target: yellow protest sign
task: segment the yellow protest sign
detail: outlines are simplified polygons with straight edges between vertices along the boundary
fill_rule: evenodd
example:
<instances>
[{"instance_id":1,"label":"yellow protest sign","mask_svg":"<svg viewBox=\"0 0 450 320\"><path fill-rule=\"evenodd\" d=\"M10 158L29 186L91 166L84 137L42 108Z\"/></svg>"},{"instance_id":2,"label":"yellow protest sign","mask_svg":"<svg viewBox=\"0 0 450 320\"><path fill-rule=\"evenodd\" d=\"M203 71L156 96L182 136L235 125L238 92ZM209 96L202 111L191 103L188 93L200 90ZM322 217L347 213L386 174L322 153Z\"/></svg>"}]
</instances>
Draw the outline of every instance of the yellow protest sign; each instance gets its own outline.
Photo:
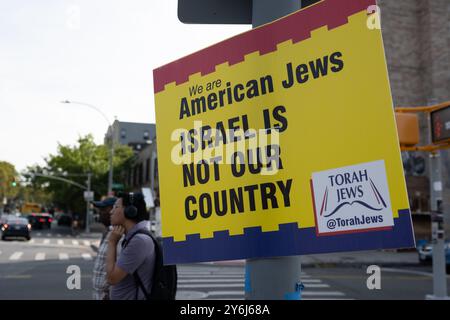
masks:
<instances>
[{"instance_id":1,"label":"yellow protest sign","mask_svg":"<svg viewBox=\"0 0 450 320\"><path fill-rule=\"evenodd\" d=\"M382 40L380 29L370 27L368 8L376 2L372 0L348 1L325 0L311 7L259 28L237 36L162 67L154 71L159 172L164 245L167 263L236 259L241 258L414 246L414 241Z\"/></svg>"}]
</instances>

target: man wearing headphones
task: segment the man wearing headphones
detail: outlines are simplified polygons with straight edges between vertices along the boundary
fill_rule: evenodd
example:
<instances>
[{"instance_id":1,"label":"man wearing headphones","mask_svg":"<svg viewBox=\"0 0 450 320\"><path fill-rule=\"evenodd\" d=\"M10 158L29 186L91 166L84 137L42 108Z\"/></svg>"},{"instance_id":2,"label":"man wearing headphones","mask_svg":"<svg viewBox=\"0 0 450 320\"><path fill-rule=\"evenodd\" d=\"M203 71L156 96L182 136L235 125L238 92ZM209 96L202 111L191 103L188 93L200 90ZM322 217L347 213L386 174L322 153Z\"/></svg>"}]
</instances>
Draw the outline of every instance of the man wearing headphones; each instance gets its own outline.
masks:
<instances>
[{"instance_id":1,"label":"man wearing headphones","mask_svg":"<svg viewBox=\"0 0 450 320\"><path fill-rule=\"evenodd\" d=\"M142 300L146 298L145 294L141 286L148 292L151 290L155 261L155 250L153 241L150 237L140 233L139 230L148 230L149 224L144 196L140 193L123 193L118 195L118 198L111 211L111 222L113 229L108 240L108 247L106 264L107 280L111 286L110 295L110 300ZM125 238L122 244L122 251L117 259L117 244L124 233ZM139 286L136 280L136 274L141 284Z\"/></svg>"}]
</instances>

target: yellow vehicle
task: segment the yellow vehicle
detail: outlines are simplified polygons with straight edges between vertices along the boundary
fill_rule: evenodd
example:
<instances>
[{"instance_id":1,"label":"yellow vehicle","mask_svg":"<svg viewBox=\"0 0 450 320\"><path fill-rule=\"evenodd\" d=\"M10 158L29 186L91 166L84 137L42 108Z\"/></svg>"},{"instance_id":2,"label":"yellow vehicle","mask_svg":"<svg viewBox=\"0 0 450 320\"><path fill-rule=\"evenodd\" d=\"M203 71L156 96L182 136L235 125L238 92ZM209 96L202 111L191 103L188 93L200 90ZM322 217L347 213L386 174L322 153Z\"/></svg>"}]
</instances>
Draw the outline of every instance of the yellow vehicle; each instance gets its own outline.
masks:
<instances>
[{"instance_id":1,"label":"yellow vehicle","mask_svg":"<svg viewBox=\"0 0 450 320\"><path fill-rule=\"evenodd\" d=\"M41 205L37 203L27 202L23 204L21 208L21 213L24 214L38 213L41 212Z\"/></svg>"}]
</instances>

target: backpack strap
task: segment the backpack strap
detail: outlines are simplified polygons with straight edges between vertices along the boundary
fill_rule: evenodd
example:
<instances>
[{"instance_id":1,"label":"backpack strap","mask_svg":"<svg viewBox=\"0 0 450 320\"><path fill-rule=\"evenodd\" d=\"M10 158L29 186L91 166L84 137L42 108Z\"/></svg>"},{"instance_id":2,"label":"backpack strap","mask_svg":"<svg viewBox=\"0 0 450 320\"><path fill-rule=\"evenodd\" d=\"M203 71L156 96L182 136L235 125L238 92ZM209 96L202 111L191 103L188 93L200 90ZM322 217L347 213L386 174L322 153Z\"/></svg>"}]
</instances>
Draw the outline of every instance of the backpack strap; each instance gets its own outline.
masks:
<instances>
[{"instance_id":1,"label":"backpack strap","mask_svg":"<svg viewBox=\"0 0 450 320\"><path fill-rule=\"evenodd\" d=\"M124 249L130 242L133 237L137 234L143 234L149 236L152 240L154 244L155 252L155 265L153 274L152 279L152 285L154 282L156 277L157 271L156 269L158 265L158 259L160 259L160 252L159 245L156 240L152 235L149 230L145 229L139 229L131 235L129 239L126 242L125 239L122 243L122 249ZM146 300L150 300L150 295L146 289L143 283L138 274L138 270L137 270L133 273L134 281L135 279L136 289L135 300L138 300L138 294L139 288L142 290L145 296Z\"/></svg>"},{"instance_id":2,"label":"backpack strap","mask_svg":"<svg viewBox=\"0 0 450 320\"><path fill-rule=\"evenodd\" d=\"M136 289L135 300L138 300L138 295L139 287L143 292L146 300L150 300L150 296L146 289L137 272L137 270L133 273L134 281L135 279Z\"/></svg>"}]
</instances>

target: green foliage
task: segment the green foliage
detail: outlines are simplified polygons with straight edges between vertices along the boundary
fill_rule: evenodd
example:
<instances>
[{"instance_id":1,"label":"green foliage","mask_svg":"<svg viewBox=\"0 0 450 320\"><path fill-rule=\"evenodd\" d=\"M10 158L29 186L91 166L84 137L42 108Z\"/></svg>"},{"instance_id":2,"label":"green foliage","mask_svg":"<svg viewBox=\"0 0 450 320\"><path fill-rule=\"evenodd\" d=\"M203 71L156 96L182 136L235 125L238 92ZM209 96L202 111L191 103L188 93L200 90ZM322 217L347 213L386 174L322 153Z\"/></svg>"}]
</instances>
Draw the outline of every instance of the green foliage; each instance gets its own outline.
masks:
<instances>
[{"instance_id":1,"label":"green foliage","mask_svg":"<svg viewBox=\"0 0 450 320\"><path fill-rule=\"evenodd\" d=\"M15 187L14 184L17 180L18 175L13 165L9 163L4 161L0 161L0 202L3 201L3 198L14 198L19 191L17 187L17 182Z\"/></svg>"},{"instance_id":2,"label":"green foliage","mask_svg":"<svg viewBox=\"0 0 450 320\"><path fill-rule=\"evenodd\" d=\"M55 176L70 180L82 185L86 185L87 179L86 173L92 173L91 184L91 188L95 193L95 199L107 193L107 187L109 168L109 160L110 150L109 146L101 145L96 145L92 135L79 138L76 145L72 146L59 144L57 154L48 156L44 167L37 166L28 168L28 173L37 173ZM34 189L43 190L52 195L53 203L61 209L81 213L85 211L86 204L83 197L84 190L68 183L43 177L31 176L30 174L29 181ZM115 145L113 162L114 172L114 182L124 181L123 173L131 167L133 159L133 151L129 146Z\"/></svg>"}]
</instances>

